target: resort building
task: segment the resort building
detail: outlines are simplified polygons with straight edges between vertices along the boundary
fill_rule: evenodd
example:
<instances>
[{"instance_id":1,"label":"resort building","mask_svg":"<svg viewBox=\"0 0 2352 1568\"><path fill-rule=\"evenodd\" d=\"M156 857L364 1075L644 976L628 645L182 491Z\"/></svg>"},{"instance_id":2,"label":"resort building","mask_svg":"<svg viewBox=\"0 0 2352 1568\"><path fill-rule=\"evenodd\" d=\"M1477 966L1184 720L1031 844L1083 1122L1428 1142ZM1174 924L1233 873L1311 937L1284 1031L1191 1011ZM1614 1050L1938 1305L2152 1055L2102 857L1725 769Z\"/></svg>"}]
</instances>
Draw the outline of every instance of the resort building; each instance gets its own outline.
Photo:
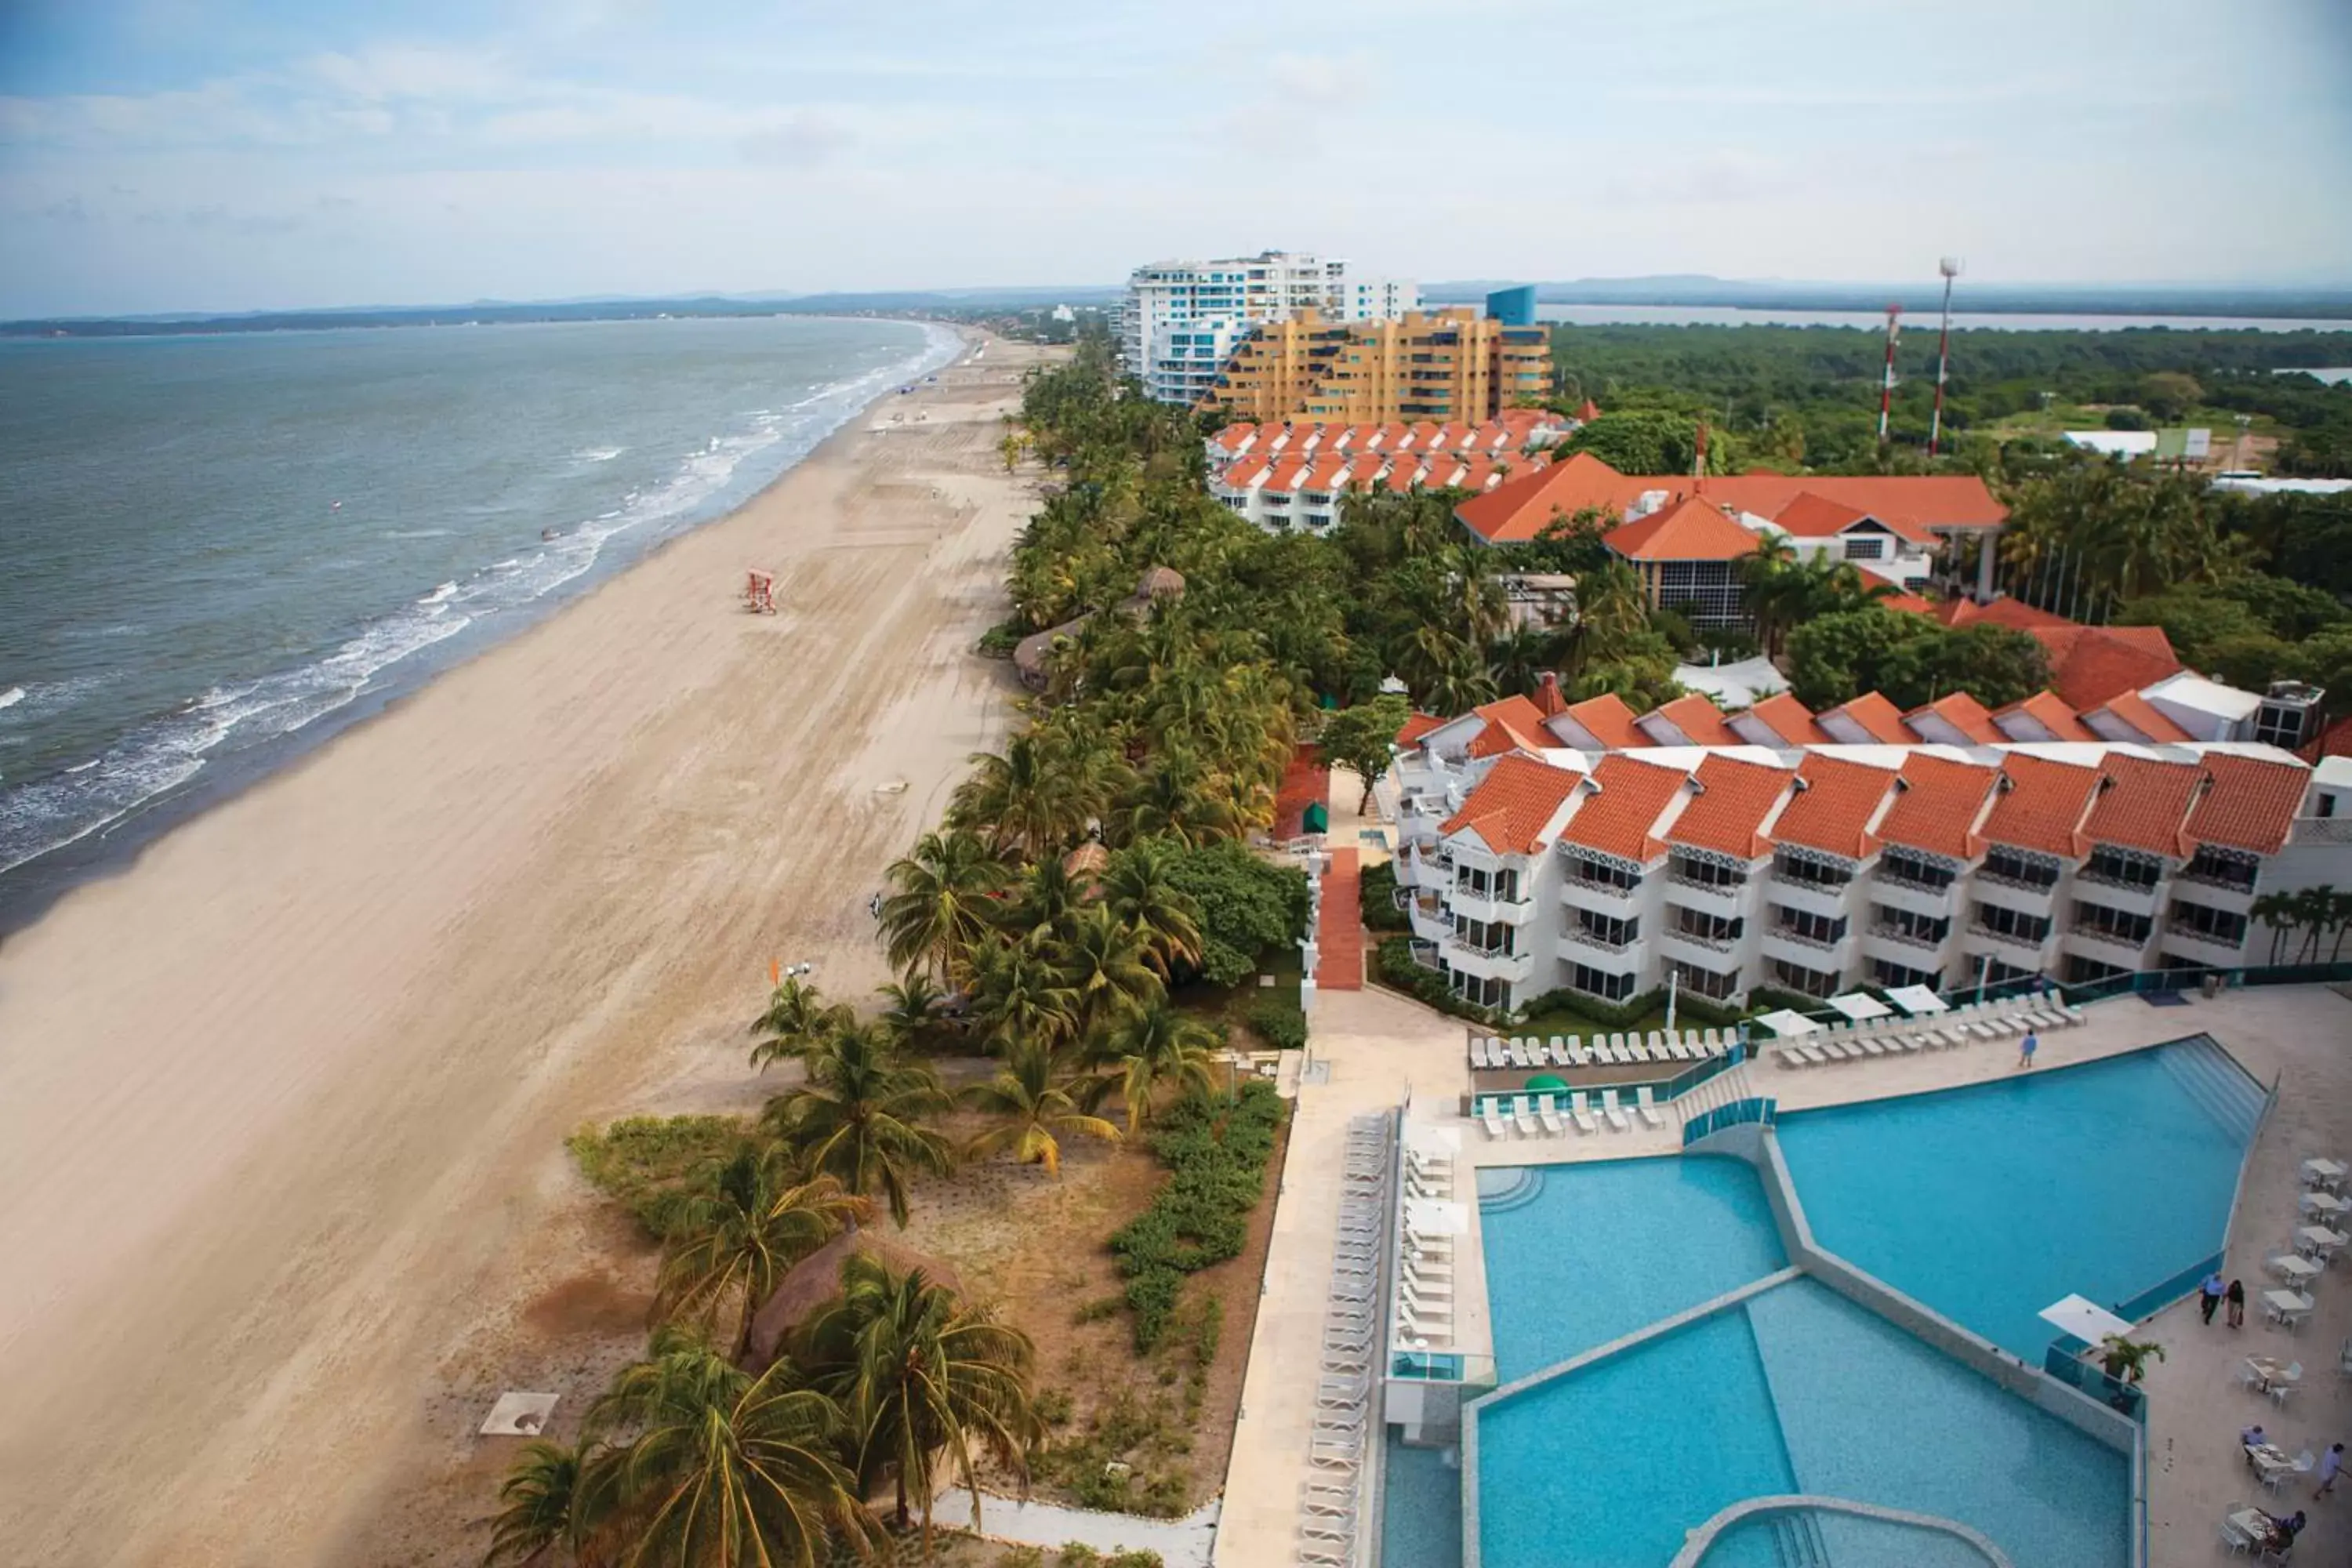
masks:
<instances>
[{"instance_id":1,"label":"resort building","mask_svg":"<svg viewBox=\"0 0 2352 1568\"><path fill-rule=\"evenodd\" d=\"M1783 540L1799 557L1822 556L1848 563L1908 594L1936 578L1937 554L1953 563L1942 575L1956 578L1961 563L1974 554L1978 598L1991 599L1995 540L2008 514L1975 476L1789 476L1769 473L1711 477L1625 475L1590 453L1580 453L1465 501L1455 510L1458 521L1482 543L1499 544L1535 539L1553 525L1596 508L1621 520L1603 542L1640 573L1654 606L1682 608L1700 626L1727 626L1746 619L1739 564L1766 537ZM1904 606L1926 611L1927 602L1914 598Z\"/></svg>"},{"instance_id":2,"label":"resort building","mask_svg":"<svg viewBox=\"0 0 2352 1568\"><path fill-rule=\"evenodd\" d=\"M1201 403L1240 340L1254 327L1310 310L1331 321L1349 321L1400 316L1418 307L1418 288L1409 281L1372 279L1351 271L1347 260L1271 250L1255 257L1154 263L1133 271L1115 326L1125 372L1141 381L1147 395L1160 401L1192 405Z\"/></svg>"},{"instance_id":3,"label":"resort building","mask_svg":"<svg viewBox=\"0 0 2352 1568\"><path fill-rule=\"evenodd\" d=\"M1514 409L1477 425L1388 422L1383 424L1241 423L1226 426L1208 440L1209 492L1225 506L1270 531L1296 528L1320 533L1336 522L1344 497L1382 487L1400 492L1418 488L1487 490L1543 460L1542 451L1567 432L1567 422L1544 411Z\"/></svg>"},{"instance_id":4,"label":"resort building","mask_svg":"<svg viewBox=\"0 0 2352 1568\"><path fill-rule=\"evenodd\" d=\"M1433 312L1407 311L1398 318L1331 321L1311 307L1253 328L1240 341L1200 403L1239 419L1344 422L1478 421L1496 417L1504 409L1538 404L1551 389L1549 334L1540 326L1512 326L1463 306Z\"/></svg>"},{"instance_id":5,"label":"resort building","mask_svg":"<svg viewBox=\"0 0 2352 1568\"><path fill-rule=\"evenodd\" d=\"M2263 894L2352 882L2352 759L2308 763L2252 733L2275 701L2179 676L2134 702L2157 713L2201 702L2207 731L2048 741L2018 736L2069 723L2054 697L1992 713L1963 697L1901 714L1879 696L1815 717L1785 693L1728 716L1695 696L1638 716L1612 698L1559 706L1555 688L1408 728L1382 796L1396 827L1398 886L1420 956L1470 1002L1513 1011L1556 989L1618 1004L1668 984L1718 1002L1742 1001L1759 985L1823 999L1856 985L1958 988L2043 975L2075 984L2139 970L2229 967L2270 962L2268 933L2251 916Z\"/></svg>"}]
</instances>

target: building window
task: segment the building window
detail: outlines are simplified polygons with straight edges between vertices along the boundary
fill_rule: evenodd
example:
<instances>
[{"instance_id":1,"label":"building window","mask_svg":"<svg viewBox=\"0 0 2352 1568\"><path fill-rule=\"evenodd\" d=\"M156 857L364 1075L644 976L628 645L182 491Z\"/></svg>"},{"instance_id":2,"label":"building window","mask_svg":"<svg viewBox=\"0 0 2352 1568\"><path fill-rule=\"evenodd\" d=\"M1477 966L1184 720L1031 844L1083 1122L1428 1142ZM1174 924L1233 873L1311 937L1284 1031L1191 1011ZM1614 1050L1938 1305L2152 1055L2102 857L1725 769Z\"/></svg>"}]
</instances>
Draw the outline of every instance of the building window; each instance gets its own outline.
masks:
<instances>
[{"instance_id":1,"label":"building window","mask_svg":"<svg viewBox=\"0 0 2352 1568\"><path fill-rule=\"evenodd\" d=\"M1948 889L1957 879L1957 868L1922 854L1906 849L1889 848L1882 856L1877 867L1877 874L1884 879L1932 890Z\"/></svg>"},{"instance_id":2,"label":"building window","mask_svg":"<svg viewBox=\"0 0 2352 1568\"><path fill-rule=\"evenodd\" d=\"M1507 999L1507 986L1499 978L1474 976L1455 970L1451 976L1451 986L1454 994L1477 1005L1491 1008L1506 1005Z\"/></svg>"},{"instance_id":3,"label":"building window","mask_svg":"<svg viewBox=\"0 0 2352 1568\"><path fill-rule=\"evenodd\" d=\"M1829 948L1845 936L1849 923L1844 916L1829 917L1776 903L1770 907L1771 926L1776 932L1809 945Z\"/></svg>"},{"instance_id":4,"label":"building window","mask_svg":"<svg viewBox=\"0 0 2352 1568\"><path fill-rule=\"evenodd\" d=\"M1747 619L1746 587L1734 561L1670 561L1658 563L1655 604L1685 613L1695 626L1716 626L1740 624Z\"/></svg>"},{"instance_id":5,"label":"building window","mask_svg":"<svg viewBox=\"0 0 2352 1568\"><path fill-rule=\"evenodd\" d=\"M1738 968L1724 973L1716 973L1677 959L1669 963L1668 968L1676 978L1681 988L1715 1000L1727 1000L1738 990Z\"/></svg>"},{"instance_id":6,"label":"building window","mask_svg":"<svg viewBox=\"0 0 2352 1568\"><path fill-rule=\"evenodd\" d=\"M1850 561L1883 559L1885 542L1882 536L1849 536L1844 542L1844 558Z\"/></svg>"},{"instance_id":7,"label":"building window","mask_svg":"<svg viewBox=\"0 0 2352 1568\"><path fill-rule=\"evenodd\" d=\"M2247 915L2175 900L2170 908L2167 927L2172 931L2193 935L2212 942L2233 947L2242 944L2248 926Z\"/></svg>"},{"instance_id":8,"label":"building window","mask_svg":"<svg viewBox=\"0 0 2352 1568\"><path fill-rule=\"evenodd\" d=\"M1933 990L1940 990L1942 978L1939 971L1915 969L1887 959L1874 958L1869 964L1874 984L1888 988L1918 985Z\"/></svg>"},{"instance_id":9,"label":"building window","mask_svg":"<svg viewBox=\"0 0 2352 1568\"><path fill-rule=\"evenodd\" d=\"M1621 919L1580 909L1576 911L1577 919L1576 931L1580 937L1596 945L1620 950L1638 940L1639 921L1634 918Z\"/></svg>"},{"instance_id":10,"label":"building window","mask_svg":"<svg viewBox=\"0 0 2352 1568\"><path fill-rule=\"evenodd\" d=\"M1748 879L1747 868L1730 866L1709 860L1677 855L1669 860L1668 874L1670 879L1699 887L1726 890L1735 890L1745 886Z\"/></svg>"},{"instance_id":11,"label":"building window","mask_svg":"<svg viewBox=\"0 0 2352 1568\"><path fill-rule=\"evenodd\" d=\"M2153 917L2079 900L2074 904L2074 929L2135 947L2142 946L2153 931Z\"/></svg>"},{"instance_id":12,"label":"building window","mask_svg":"<svg viewBox=\"0 0 2352 1568\"><path fill-rule=\"evenodd\" d=\"M2095 847L2081 874L2084 879L2143 890L2153 889L2162 877L2163 862L2155 857L2103 845Z\"/></svg>"},{"instance_id":13,"label":"building window","mask_svg":"<svg viewBox=\"0 0 2352 1568\"><path fill-rule=\"evenodd\" d=\"M1456 916L1454 920L1454 940L1462 948L1494 956L1510 956L1514 950L1514 927L1500 921L1480 921Z\"/></svg>"},{"instance_id":14,"label":"building window","mask_svg":"<svg viewBox=\"0 0 2352 1568\"><path fill-rule=\"evenodd\" d=\"M1724 917L1670 904L1665 911L1672 930L1681 935L1711 945L1726 945L1739 939L1743 932L1744 921L1741 917Z\"/></svg>"},{"instance_id":15,"label":"building window","mask_svg":"<svg viewBox=\"0 0 2352 1568\"><path fill-rule=\"evenodd\" d=\"M2259 859L2253 856L2209 846L2200 846L2180 875L2187 879L2251 893L2255 885L2259 870Z\"/></svg>"},{"instance_id":16,"label":"building window","mask_svg":"<svg viewBox=\"0 0 2352 1568\"><path fill-rule=\"evenodd\" d=\"M2009 964L1990 953L1975 955L1976 973L1969 983L1994 985L2034 979L2042 973L2037 969Z\"/></svg>"},{"instance_id":17,"label":"building window","mask_svg":"<svg viewBox=\"0 0 2352 1568\"><path fill-rule=\"evenodd\" d=\"M1979 868L1979 876L1996 882L2007 883L2032 889L2045 891L2055 886L2061 871L2061 862L2053 858L2034 855L2005 847L1995 846L1988 853Z\"/></svg>"},{"instance_id":18,"label":"building window","mask_svg":"<svg viewBox=\"0 0 2352 1568\"><path fill-rule=\"evenodd\" d=\"M1891 905L1874 904L1872 910L1872 928L1876 933L1917 945L1930 947L1939 946L1948 935L1951 922L1949 917L1935 917Z\"/></svg>"},{"instance_id":19,"label":"building window","mask_svg":"<svg viewBox=\"0 0 2352 1568\"><path fill-rule=\"evenodd\" d=\"M2085 984L2102 982L2131 973L2130 969L2107 963L2077 954L2069 954L2063 973L2067 984Z\"/></svg>"},{"instance_id":20,"label":"building window","mask_svg":"<svg viewBox=\"0 0 2352 1568\"><path fill-rule=\"evenodd\" d=\"M2049 916L2030 915L2005 906L1979 902L1975 906L1974 923L1978 930L2029 945L2038 945L2047 938L2053 923Z\"/></svg>"},{"instance_id":21,"label":"building window","mask_svg":"<svg viewBox=\"0 0 2352 1568\"><path fill-rule=\"evenodd\" d=\"M1777 983L1783 987L1812 997L1824 998L1836 993L1840 985L1840 974L1835 972L1821 972L1781 959L1772 959L1771 970Z\"/></svg>"},{"instance_id":22,"label":"building window","mask_svg":"<svg viewBox=\"0 0 2352 1568\"><path fill-rule=\"evenodd\" d=\"M1627 892L1638 889L1643 879L1640 873L1618 865L1571 853L1567 858L1567 875L1571 881Z\"/></svg>"},{"instance_id":23,"label":"building window","mask_svg":"<svg viewBox=\"0 0 2352 1568\"><path fill-rule=\"evenodd\" d=\"M1633 973L1612 973L1580 963L1570 966L1570 988L1614 1002L1625 1000L1634 990L1636 976Z\"/></svg>"},{"instance_id":24,"label":"building window","mask_svg":"<svg viewBox=\"0 0 2352 1568\"><path fill-rule=\"evenodd\" d=\"M1793 856L1784 850L1776 856L1773 865L1774 875L1784 881L1830 889L1841 889L1851 883L1854 871L1851 865Z\"/></svg>"}]
</instances>

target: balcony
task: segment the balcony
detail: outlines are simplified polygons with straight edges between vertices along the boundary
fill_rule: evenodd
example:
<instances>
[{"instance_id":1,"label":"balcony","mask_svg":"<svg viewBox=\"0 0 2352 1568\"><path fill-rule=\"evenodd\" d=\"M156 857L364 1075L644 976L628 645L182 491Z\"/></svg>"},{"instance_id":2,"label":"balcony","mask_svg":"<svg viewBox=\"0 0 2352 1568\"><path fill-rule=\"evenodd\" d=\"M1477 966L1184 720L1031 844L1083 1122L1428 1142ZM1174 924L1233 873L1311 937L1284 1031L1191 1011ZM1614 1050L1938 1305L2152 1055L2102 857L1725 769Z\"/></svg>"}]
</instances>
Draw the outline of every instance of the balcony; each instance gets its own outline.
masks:
<instances>
[{"instance_id":1,"label":"balcony","mask_svg":"<svg viewBox=\"0 0 2352 1568\"><path fill-rule=\"evenodd\" d=\"M1616 973L1641 968L1647 960L1649 938L1642 937L1620 943L1610 942L1591 932L1574 928L1560 937L1556 947L1557 955L1564 963L1580 963Z\"/></svg>"},{"instance_id":2,"label":"balcony","mask_svg":"<svg viewBox=\"0 0 2352 1568\"><path fill-rule=\"evenodd\" d=\"M2309 816L2295 818L2291 830L2290 842L2297 846L2320 845L2336 846L2352 844L2352 816L2328 817Z\"/></svg>"},{"instance_id":3,"label":"balcony","mask_svg":"<svg viewBox=\"0 0 2352 1568\"><path fill-rule=\"evenodd\" d=\"M1664 878L1674 900L1698 912L1727 918L1742 915L1754 908L1755 881L1727 885L1700 881L1669 872Z\"/></svg>"},{"instance_id":4,"label":"balcony","mask_svg":"<svg viewBox=\"0 0 2352 1568\"><path fill-rule=\"evenodd\" d=\"M1471 893L1457 886L1446 893L1446 901L1453 913L1465 919L1481 921L1497 921L1511 925L1525 925L1533 919L1537 905L1532 898L1524 897L1507 900Z\"/></svg>"},{"instance_id":5,"label":"balcony","mask_svg":"<svg viewBox=\"0 0 2352 1568\"><path fill-rule=\"evenodd\" d=\"M2129 936L2084 925L2075 925L2063 933L2062 945L2064 950L2101 963L2133 970L2140 969L2147 943L2146 939L2134 940Z\"/></svg>"},{"instance_id":6,"label":"balcony","mask_svg":"<svg viewBox=\"0 0 2352 1568\"><path fill-rule=\"evenodd\" d=\"M1865 934L1875 941L1911 950L1915 953L1933 953L1940 952L1949 939L1949 927L1937 935L1881 923L1874 923L1865 929Z\"/></svg>"},{"instance_id":7,"label":"balcony","mask_svg":"<svg viewBox=\"0 0 2352 1568\"><path fill-rule=\"evenodd\" d=\"M1622 919L1633 917L1642 901L1639 889L1627 890L1609 884L1581 881L1571 878L1563 881L1560 888L1560 903L1570 910L1581 910Z\"/></svg>"},{"instance_id":8,"label":"balcony","mask_svg":"<svg viewBox=\"0 0 2352 1568\"><path fill-rule=\"evenodd\" d=\"M2053 917L2057 913L2057 890L2055 883L2045 889L1995 874L1979 871L1973 880L1972 887L1978 892L1990 895L1984 901L1999 904L2030 916Z\"/></svg>"},{"instance_id":9,"label":"balcony","mask_svg":"<svg viewBox=\"0 0 2352 1568\"><path fill-rule=\"evenodd\" d=\"M1526 982L1533 976L1534 956L1531 952L1510 953L1473 947L1449 937L1443 944L1441 951L1447 965L1453 970L1479 978L1496 979L1514 984Z\"/></svg>"},{"instance_id":10,"label":"balcony","mask_svg":"<svg viewBox=\"0 0 2352 1568\"><path fill-rule=\"evenodd\" d=\"M1403 906L1412 934L1423 942L1442 942L1451 940L1454 927L1442 904L1433 900L1426 900L1408 896Z\"/></svg>"},{"instance_id":11,"label":"balcony","mask_svg":"<svg viewBox=\"0 0 2352 1568\"><path fill-rule=\"evenodd\" d=\"M1874 900L1894 908L1932 918L1946 918L1955 913L1954 890L1951 887L1931 889L1916 882L1889 878L1882 872L1874 878L1869 889Z\"/></svg>"},{"instance_id":12,"label":"balcony","mask_svg":"<svg viewBox=\"0 0 2352 1568\"><path fill-rule=\"evenodd\" d=\"M1825 943L1811 938L1801 938L1782 928L1769 928L1763 934L1762 952L1766 960L1780 959L1809 970L1828 972L1843 970L1853 938L1852 932L1833 942Z\"/></svg>"},{"instance_id":13,"label":"balcony","mask_svg":"<svg viewBox=\"0 0 2352 1568\"><path fill-rule=\"evenodd\" d=\"M2161 912L2164 897L2162 881L2153 884L2129 881L2086 868L2075 872L2074 882L2078 889L2096 889L2093 901L2137 914L2158 915Z\"/></svg>"},{"instance_id":14,"label":"balcony","mask_svg":"<svg viewBox=\"0 0 2352 1568\"><path fill-rule=\"evenodd\" d=\"M2240 914L2247 913L2258 893L2256 888L2245 883L2203 873L2192 868L2183 869L2174 879L2177 892L2195 889L2195 902Z\"/></svg>"},{"instance_id":15,"label":"balcony","mask_svg":"<svg viewBox=\"0 0 2352 1568\"><path fill-rule=\"evenodd\" d=\"M1967 934L1973 942L1990 944L2000 962L2041 969L2042 954L2049 943L2048 933L2037 938L2004 931L1973 921L1967 929Z\"/></svg>"},{"instance_id":16,"label":"balcony","mask_svg":"<svg viewBox=\"0 0 2352 1568\"><path fill-rule=\"evenodd\" d=\"M1768 900L1806 912L1833 918L1847 911L1848 899L1853 884L1827 888L1811 882L1794 881L1781 878L1775 874L1768 890Z\"/></svg>"},{"instance_id":17,"label":"balcony","mask_svg":"<svg viewBox=\"0 0 2352 1568\"><path fill-rule=\"evenodd\" d=\"M2240 962L2245 944L2243 935L2234 940L2211 931L2200 931L2189 922L2176 917L2166 920L2161 926L2164 950L2203 963L2220 965L2235 965Z\"/></svg>"},{"instance_id":18,"label":"balcony","mask_svg":"<svg viewBox=\"0 0 2352 1568\"><path fill-rule=\"evenodd\" d=\"M1669 960L1678 960L1711 973L1718 973L1732 966L1725 960L1743 944L1740 941L1704 938L1670 928L1658 933L1661 957ZM1570 947L1563 942L1562 957L1571 956ZM1579 952L1590 951L1579 948Z\"/></svg>"}]
</instances>

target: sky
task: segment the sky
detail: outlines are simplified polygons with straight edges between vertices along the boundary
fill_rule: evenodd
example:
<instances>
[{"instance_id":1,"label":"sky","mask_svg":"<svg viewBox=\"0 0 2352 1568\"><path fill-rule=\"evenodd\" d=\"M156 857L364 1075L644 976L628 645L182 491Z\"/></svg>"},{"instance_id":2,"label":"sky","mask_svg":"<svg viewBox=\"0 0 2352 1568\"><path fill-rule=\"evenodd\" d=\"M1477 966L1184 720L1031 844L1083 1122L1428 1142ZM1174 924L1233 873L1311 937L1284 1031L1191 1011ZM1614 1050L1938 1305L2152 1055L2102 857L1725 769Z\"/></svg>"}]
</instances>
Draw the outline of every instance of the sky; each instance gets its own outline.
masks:
<instances>
[{"instance_id":1,"label":"sky","mask_svg":"<svg viewBox=\"0 0 2352 1568\"><path fill-rule=\"evenodd\" d=\"M2352 283L2352 0L1649 0L1639 5L1505 1L1012 0L662 5L629 0L0 0L0 317L675 294L1115 283L1141 262L1288 247L1349 257L1370 272L1430 280L1695 274L1853 281L1932 277L1937 256L1963 255L1970 279L1999 281Z\"/></svg>"}]
</instances>

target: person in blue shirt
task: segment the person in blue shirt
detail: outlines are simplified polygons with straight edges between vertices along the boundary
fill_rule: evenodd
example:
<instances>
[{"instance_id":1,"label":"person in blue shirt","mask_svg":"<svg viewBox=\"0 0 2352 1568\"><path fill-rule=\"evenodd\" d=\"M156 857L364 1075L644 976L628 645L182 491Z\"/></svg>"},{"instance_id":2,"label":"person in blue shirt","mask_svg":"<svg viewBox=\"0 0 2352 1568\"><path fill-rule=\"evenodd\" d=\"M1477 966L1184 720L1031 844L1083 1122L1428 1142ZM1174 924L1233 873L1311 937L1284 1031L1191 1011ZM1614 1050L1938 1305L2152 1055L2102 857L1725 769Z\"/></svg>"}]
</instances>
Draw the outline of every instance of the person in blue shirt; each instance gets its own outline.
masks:
<instances>
[{"instance_id":1,"label":"person in blue shirt","mask_svg":"<svg viewBox=\"0 0 2352 1568\"><path fill-rule=\"evenodd\" d=\"M2209 1325L2213 1321L2216 1312L2225 1295L2225 1283L2217 1270L2209 1274L2200 1286L2201 1321Z\"/></svg>"}]
</instances>

